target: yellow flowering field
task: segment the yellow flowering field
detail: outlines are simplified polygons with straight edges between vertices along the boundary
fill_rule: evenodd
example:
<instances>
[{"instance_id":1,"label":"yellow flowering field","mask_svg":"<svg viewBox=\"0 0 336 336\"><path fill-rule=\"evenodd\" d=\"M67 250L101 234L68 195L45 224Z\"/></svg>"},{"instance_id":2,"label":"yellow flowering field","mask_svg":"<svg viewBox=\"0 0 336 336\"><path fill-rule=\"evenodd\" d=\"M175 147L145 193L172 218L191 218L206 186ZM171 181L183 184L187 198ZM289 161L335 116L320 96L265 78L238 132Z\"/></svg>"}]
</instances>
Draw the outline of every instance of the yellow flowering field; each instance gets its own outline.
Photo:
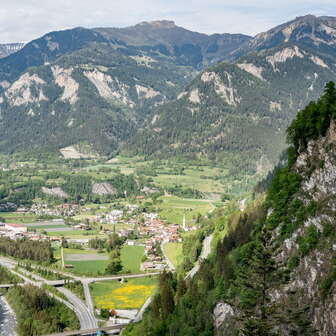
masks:
<instances>
[{"instance_id":1,"label":"yellow flowering field","mask_svg":"<svg viewBox=\"0 0 336 336\"><path fill-rule=\"evenodd\" d=\"M104 281L95 283L90 286L93 299L96 307L100 309L102 308L113 309L139 309L143 305L147 298L153 294L157 286L157 278L151 278L147 278L131 279L123 284L116 281Z\"/></svg>"}]
</instances>

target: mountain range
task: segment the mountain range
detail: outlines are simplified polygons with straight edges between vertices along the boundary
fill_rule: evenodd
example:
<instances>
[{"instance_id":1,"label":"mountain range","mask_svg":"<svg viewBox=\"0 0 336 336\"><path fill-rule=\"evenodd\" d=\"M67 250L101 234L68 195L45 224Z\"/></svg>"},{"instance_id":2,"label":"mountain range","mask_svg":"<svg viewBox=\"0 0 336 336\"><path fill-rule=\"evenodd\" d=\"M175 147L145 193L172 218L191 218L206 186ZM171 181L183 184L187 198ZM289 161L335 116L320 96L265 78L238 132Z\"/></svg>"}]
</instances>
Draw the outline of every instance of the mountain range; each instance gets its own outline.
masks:
<instances>
[{"instance_id":1,"label":"mountain range","mask_svg":"<svg viewBox=\"0 0 336 336\"><path fill-rule=\"evenodd\" d=\"M284 130L300 108L320 95L326 82L336 78L336 18L308 16L300 17L253 37L240 34L218 34L208 35L189 31L170 21L144 22L129 28L77 28L51 33L19 47L17 51L0 59L0 152L11 152L48 149L54 151L64 147L87 145L96 154L111 156L121 151L128 154L150 157L189 156L224 161L230 170L253 174L269 170L285 147Z\"/></svg>"}]
</instances>

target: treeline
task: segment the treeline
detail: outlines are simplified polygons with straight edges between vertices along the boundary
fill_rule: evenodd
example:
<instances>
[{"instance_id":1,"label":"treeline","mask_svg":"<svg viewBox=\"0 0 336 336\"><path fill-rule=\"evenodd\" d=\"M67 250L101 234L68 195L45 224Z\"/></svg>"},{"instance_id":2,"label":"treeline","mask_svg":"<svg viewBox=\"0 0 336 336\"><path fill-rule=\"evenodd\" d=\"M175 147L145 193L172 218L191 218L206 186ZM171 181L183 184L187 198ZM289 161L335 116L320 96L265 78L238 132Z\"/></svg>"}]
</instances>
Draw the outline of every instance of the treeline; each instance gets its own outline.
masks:
<instances>
[{"instance_id":1,"label":"treeline","mask_svg":"<svg viewBox=\"0 0 336 336\"><path fill-rule=\"evenodd\" d=\"M169 193L182 198L187 198L200 199L204 198L204 194L198 190L193 188L183 188L182 186L178 185L175 186L167 188L167 190Z\"/></svg>"},{"instance_id":2,"label":"treeline","mask_svg":"<svg viewBox=\"0 0 336 336\"><path fill-rule=\"evenodd\" d=\"M287 131L287 138L291 146L289 152L289 160L292 165L300 153L306 149L310 140L314 140L321 136L325 136L332 120L336 118L336 91L334 82L329 82L326 86L324 95L316 102L312 102L304 109L298 113L296 119L292 122Z\"/></svg>"},{"instance_id":3,"label":"treeline","mask_svg":"<svg viewBox=\"0 0 336 336\"><path fill-rule=\"evenodd\" d=\"M47 263L50 263L54 261L53 250L49 241L33 241L26 239L12 240L6 237L0 237L0 254L3 255L13 257L15 258L28 260Z\"/></svg>"},{"instance_id":4,"label":"treeline","mask_svg":"<svg viewBox=\"0 0 336 336\"><path fill-rule=\"evenodd\" d=\"M77 318L74 312L64 305L48 295L45 290L31 285L14 287L9 290L6 296L10 305L15 312L17 320L17 331L20 336L31 336L42 335L70 330L78 330L80 326Z\"/></svg>"},{"instance_id":5,"label":"treeline","mask_svg":"<svg viewBox=\"0 0 336 336\"><path fill-rule=\"evenodd\" d=\"M0 265L0 284L11 284L21 282L23 281L17 276L10 272L7 268Z\"/></svg>"},{"instance_id":6,"label":"treeline","mask_svg":"<svg viewBox=\"0 0 336 336\"><path fill-rule=\"evenodd\" d=\"M35 198L49 199L58 202L67 202L76 201L74 202L86 201L98 203L105 202L118 198L130 197L139 195L145 183L140 178L139 182L134 175L125 175L119 173L106 180L95 179L89 176L78 174L70 174L60 171L54 171L44 175L38 175L38 179L35 180L31 179L31 171L15 171L0 174L0 205L3 204L11 203L17 206L23 205L30 206ZM98 195L92 193L92 187L94 183L104 183L110 184L115 192L110 195ZM69 196L64 198L46 195L41 191L42 187L59 187ZM25 182L17 182L22 180L22 175L29 179ZM48 183L51 180L55 180L53 184Z\"/></svg>"}]
</instances>

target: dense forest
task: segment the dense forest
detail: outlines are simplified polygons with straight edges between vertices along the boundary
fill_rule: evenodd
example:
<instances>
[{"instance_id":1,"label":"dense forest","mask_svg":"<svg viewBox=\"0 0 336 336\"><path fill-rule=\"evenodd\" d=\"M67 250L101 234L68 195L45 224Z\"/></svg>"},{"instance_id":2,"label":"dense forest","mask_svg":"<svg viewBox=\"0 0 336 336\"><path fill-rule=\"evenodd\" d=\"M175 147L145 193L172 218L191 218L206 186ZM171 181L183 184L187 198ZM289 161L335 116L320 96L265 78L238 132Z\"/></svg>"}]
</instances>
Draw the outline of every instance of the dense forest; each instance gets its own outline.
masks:
<instances>
[{"instance_id":1,"label":"dense forest","mask_svg":"<svg viewBox=\"0 0 336 336\"><path fill-rule=\"evenodd\" d=\"M0 237L0 254L3 255L21 259L25 259L33 261L41 262L50 263L54 261L53 250L49 241L34 241L26 239L14 240L4 237Z\"/></svg>"},{"instance_id":2,"label":"dense forest","mask_svg":"<svg viewBox=\"0 0 336 336\"><path fill-rule=\"evenodd\" d=\"M100 178L98 174L95 178L84 173L70 173L61 170L57 171L51 171L46 173L26 168L7 172L0 172L0 204L13 204L13 207L22 205L29 206L33 203L34 199L43 199L58 203L65 202L96 202L96 203L109 201L118 198L130 197L139 195L144 183L141 178L137 180L134 175L127 175L116 172L109 178ZM101 195L93 193L93 185L96 183L109 183L113 192L107 195ZM49 189L56 188L60 188L63 192L61 196L56 193L54 195L43 192L43 187ZM9 206L8 211L13 209Z\"/></svg>"},{"instance_id":3,"label":"dense forest","mask_svg":"<svg viewBox=\"0 0 336 336\"><path fill-rule=\"evenodd\" d=\"M70 330L79 330L79 322L74 312L64 305L48 295L43 289L30 285L13 287L9 290L6 296L9 303L15 312L18 324L17 329L19 336L31 336L42 335Z\"/></svg>"},{"instance_id":4,"label":"dense forest","mask_svg":"<svg viewBox=\"0 0 336 336\"><path fill-rule=\"evenodd\" d=\"M288 151L289 160L285 166L275 171L264 201L257 202L242 213L234 212L226 223L219 213L213 215L210 220L216 225L225 224L226 235L217 242L214 254L207 260L203 262L199 271L191 281L186 280L179 274L163 273L160 278L159 290L142 322L129 327L125 334L132 336L143 334L155 336L171 335L180 336L212 336L215 331L213 312L217 302L223 302L231 313L231 317L216 333L220 335L270 336L281 335L313 335L318 332L313 326L311 316L313 309L304 290L293 290L279 302L273 299L270 293L276 289L281 293L298 274L297 268L307 256L316 249L330 248L336 241L335 231L327 221L319 230L314 224L307 227L303 225L308 219L322 213L325 205L312 200L303 202L303 198L308 196L301 191L301 183L303 176L294 169L295 158L304 151L310 141L325 135L335 115L336 107L336 90L333 83L328 83L321 99L300 112L287 131L290 147ZM316 293L318 305L323 304L330 294L336 279L335 265L336 258L326 254L329 269L325 270ZM295 253L280 259L282 242L292 237L294 232L301 232L296 241L298 246ZM309 174L320 165L311 167Z\"/></svg>"},{"instance_id":5,"label":"dense forest","mask_svg":"<svg viewBox=\"0 0 336 336\"><path fill-rule=\"evenodd\" d=\"M0 265L0 284L11 284L15 283L22 282L22 279L10 272L7 268Z\"/></svg>"}]
</instances>

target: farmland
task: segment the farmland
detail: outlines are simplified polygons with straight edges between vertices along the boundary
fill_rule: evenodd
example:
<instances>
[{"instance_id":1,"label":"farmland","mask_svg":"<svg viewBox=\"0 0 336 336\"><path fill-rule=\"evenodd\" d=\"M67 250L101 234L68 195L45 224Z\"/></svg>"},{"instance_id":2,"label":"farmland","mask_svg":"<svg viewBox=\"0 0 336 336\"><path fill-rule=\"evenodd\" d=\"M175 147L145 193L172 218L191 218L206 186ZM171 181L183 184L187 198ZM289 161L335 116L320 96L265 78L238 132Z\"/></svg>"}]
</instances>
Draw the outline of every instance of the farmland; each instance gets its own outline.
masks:
<instances>
[{"instance_id":1,"label":"farmland","mask_svg":"<svg viewBox=\"0 0 336 336\"><path fill-rule=\"evenodd\" d=\"M149 296L153 294L157 286L157 279L152 277L131 279L124 283L121 283L117 281L109 281L97 282L90 285L91 292L95 306L100 309L102 308L113 309L139 309Z\"/></svg>"}]
</instances>

